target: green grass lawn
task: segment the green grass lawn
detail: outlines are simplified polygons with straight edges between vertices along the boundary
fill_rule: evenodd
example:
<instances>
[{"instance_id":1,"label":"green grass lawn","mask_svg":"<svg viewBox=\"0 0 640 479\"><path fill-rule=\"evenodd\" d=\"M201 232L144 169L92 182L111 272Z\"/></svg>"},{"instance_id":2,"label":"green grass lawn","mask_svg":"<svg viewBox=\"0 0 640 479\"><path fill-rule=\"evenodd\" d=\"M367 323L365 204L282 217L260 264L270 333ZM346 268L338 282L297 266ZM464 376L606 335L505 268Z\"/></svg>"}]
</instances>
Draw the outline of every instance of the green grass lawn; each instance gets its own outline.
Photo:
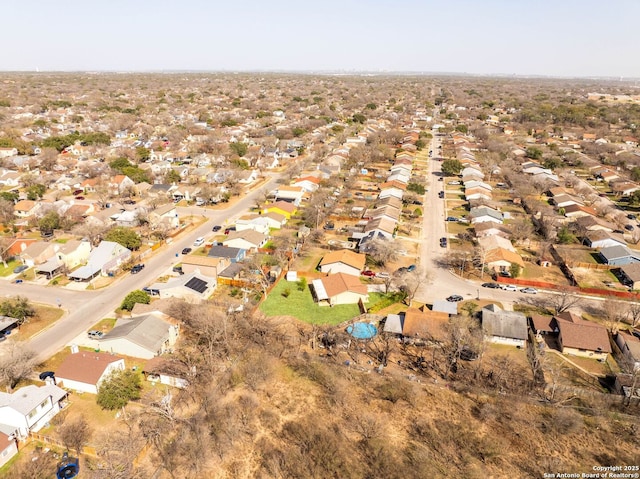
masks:
<instances>
[{"instance_id":1,"label":"green grass lawn","mask_svg":"<svg viewBox=\"0 0 640 479\"><path fill-rule=\"evenodd\" d=\"M265 315L269 317L283 315L292 316L311 324L326 324L335 325L348 320L360 314L358 306L356 305L319 306L314 302L308 286L304 291L298 291L296 283L281 280L271 292L266 300L261 304L260 308ZM379 301L382 295L375 293L370 293L367 308ZM287 289L291 290L289 296L285 298L282 294Z\"/></svg>"},{"instance_id":2,"label":"green grass lawn","mask_svg":"<svg viewBox=\"0 0 640 479\"><path fill-rule=\"evenodd\" d=\"M13 269L22 264L22 263L16 260L12 260L7 262L7 267L5 268L3 263L0 262L0 276L7 276L13 273Z\"/></svg>"}]
</instances>

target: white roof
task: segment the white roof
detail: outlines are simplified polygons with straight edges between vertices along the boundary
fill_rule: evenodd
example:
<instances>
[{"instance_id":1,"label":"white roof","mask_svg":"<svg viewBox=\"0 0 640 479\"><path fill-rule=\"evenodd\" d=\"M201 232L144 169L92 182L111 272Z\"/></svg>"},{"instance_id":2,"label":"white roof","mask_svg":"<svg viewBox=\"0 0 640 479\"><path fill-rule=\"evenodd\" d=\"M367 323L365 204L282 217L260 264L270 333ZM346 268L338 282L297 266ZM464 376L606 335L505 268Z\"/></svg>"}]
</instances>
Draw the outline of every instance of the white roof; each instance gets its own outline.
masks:
<instances>
[{"instance_id":1,"label":"white roof","mask_svg":"<svg viewBox=\"0 0 640 479\"><path fill-rule=\"evenodd\" d=\"M325 300L329 299L328 295L321 280L320 279L316 279L312 281L317 300Z\"/></svg>"}]
</instances>

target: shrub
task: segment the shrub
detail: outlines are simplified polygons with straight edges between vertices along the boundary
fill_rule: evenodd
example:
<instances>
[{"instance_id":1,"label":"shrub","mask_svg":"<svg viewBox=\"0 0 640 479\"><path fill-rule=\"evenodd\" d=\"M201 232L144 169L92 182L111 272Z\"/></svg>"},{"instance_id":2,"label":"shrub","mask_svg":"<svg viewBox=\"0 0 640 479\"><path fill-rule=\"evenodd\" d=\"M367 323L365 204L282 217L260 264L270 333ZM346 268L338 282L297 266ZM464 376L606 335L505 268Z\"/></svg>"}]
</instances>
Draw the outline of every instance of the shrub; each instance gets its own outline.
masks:
<instances>
[{"instance_id":1,"label":"shrub","mask_svg":"<svg viewBox=\"0 0 640 479\"><path fill-rule=\"evenodd\" d=\"M298 280L297 285L298 291L305 291L305 290L307 286L307 281L305 277L302 277Z\"/></svg>"},{"instance_id":2,"label":"shrub","mask_svg":"<svg viewBox=\"0 0 640 479\"><path fill-rule=\"evenodd\" d=\"M291 292L290 288L287 288L281 293L283 297L288 298L290 296Z\"/></svg>"}]
</instances>

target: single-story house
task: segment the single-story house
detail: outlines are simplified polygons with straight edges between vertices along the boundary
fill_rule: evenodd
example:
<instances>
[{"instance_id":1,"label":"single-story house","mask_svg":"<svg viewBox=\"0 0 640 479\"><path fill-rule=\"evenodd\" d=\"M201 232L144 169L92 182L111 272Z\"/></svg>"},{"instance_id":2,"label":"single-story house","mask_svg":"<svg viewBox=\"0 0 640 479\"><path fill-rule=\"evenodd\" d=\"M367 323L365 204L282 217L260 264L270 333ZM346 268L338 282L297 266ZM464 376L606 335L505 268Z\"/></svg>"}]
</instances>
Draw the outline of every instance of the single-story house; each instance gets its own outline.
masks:
<instances>
[{"instance_id":1,"label":"single-story house","mask_svg":"<svg viewBox=\"0 0 640 479\"><path fill-rule=\"evenodd\" d=\"M557 324L555 322L553 316L546 316L539 314L532 314L530 318L531 326L532 331L537 335L550 335L557 334L558 332Z\"/></svg>"},{"instance_id":2,"label":"single-story house","mask_svg":"<svg viewBox=\"0 0 640 479\"><path fill-rule=\"evenodd\" d=\"M486 206L480 206L471 208L470 213L471 223L475 224L485 222L492 222L502 224L504 218L502 212Z\"/></svg>"},{"instance_id":3,"label":"single-story house","mask_svg":"<svg viewBox=\"0 0 640 479\"><path fill-rule=\"evenodd\" d=\"M28 200L19 200L14 206L14 213L17 217L22 218L26 218L34 215L41 207L41 203L36 201Z\"/></svg>"},{"instance_id":4,"label":"single-story house","mask_svg":"<svg viewBox=\"0 0 640 479\"><path fill-rule=\"evenodd\" d=\"M8 435L1 429L6 429L10 430L14 427L4 425L0 425L0 468L5 464L13 457L18 453L17 440L12 430Z\"/></svg>"},{"instance_id":5,"label":"single-story house","mask_svg":"<svg viewBox=\"0 0 640 479\"><path fill-rule=\"evenodd\" d=\"M102 337L99 341L101 349L113 353L145 359L150 359L171 350L176 343L179 333L179 325L165 314L156 311L137 317L118 319L114 328Z\"/></svg>"},{"instance_id":6,"label":"single-story house","mask_svg":"<svg viewBox=\"0 0 640 479\"><path fill-rule=\"evenodd\" d=\"M512 252L516 252L516 251L510 240L498 235L491 235L478 238L477 241L479 245L483 250L487 252L498 248L502 248L508 250Z\"/></svg>"},{"instance_id":7,"label":"single-story house","mask_svg":"<svg viewBox=\"0 0 640 479\"><path fill-rule=\"evenodd\" d=\"M524 268L524 262L518 253L504 248L499 247L486 252L485 257L485 266L497 272L502 271L509 271L512 265L516 264L522 268Z\"/></svg>"},{"instance_id":8,"label":"single-story house","mask_svg":"<svg viewBox=\"0 0 640 479\"><path fill-rule=\"evenodd\" d=\"M228 259L231 263L235 263L243 261L246 255L246 249L239 248L220 245L212 245L208 253L208 257L221 258Z\"/></svg>"},{"instance_id":9,"label":"single-story house","mask_svg":"<svg viewBox=\"0 0 640 479\"><path fill-rule=\"evenodd\" d=\"M336 273L320 279L313 280L312 285L314 296L319 305L328 305L330 306L342 304L355 304L361 301L367 303L369 299L367 286L360 282L359 278L345 273Z\"/></svg>"},{"instance_id":10,"label":"single-story house","mask_svg":"<svg viewBox=\"0 0 640 479\"><path fill-rule=\"evenodd\" d=\"M27 246L19 255L22 263L30 267L46 262L51 257L55 254L60 245L57 243L41 241L37 241Z\"/></svg>"},{"instance_id":11,"label":"single-story house","mask_svg":"<svg viewBox=\"0 0 640 479\"><path fill-rule=\"evenodd\" d=\"M630 264L640 262L640 252L630 250L630 249L625 246L611 246L600 249L599 253L600 257L606 264L616 266L621 266Z\"/></svg>"},{"instance_id":12,"label":"single-story house","mask_svg":"<svg viewBox=\"0 0 640 479\"><path fill-rule=\"evenodd\" d=\"M149 212L148 217L152 230L165 225L171 228L177 228L179 225L179 217L174 203L168 203L170 204L163 205Z\"/></svg>"},{"instance_id":13,"label":"single-story house","mask_svg":"<svg viewBox=\"0 0 640 479\"><path fill-rule=\"evenodd\" d=\"M187 275L192 273L198 269L202 275L212 278L217 278L218 274L230 264L230 259L225 258L206 256L185 255L181 259L182 272Z\"/></svg>"},{"instance_id":14,"label":"single-story house","mask_svg":"<svg viewBox=\"0 0 640 479\"><path fill-rule=\"evenodd\" d=\"M580 319L573 316L564 315L561 319L559 314L555 319L559 332L558 339L562 354L581 356L596 359L606 360L608 354L612 352L609 340L609 336L606 328L602 325Z\"/></svg>"},{"instance_id":15,"label":"single-story house","mask_svg":"<svg viewBox=\"0 0 640 479\"><path fill-rule=\"evenodd\" d=\"M619 270L619 275L621 279L621 282L629 287L633 290L640 290L640 263L636 262L629 264L623 265Z\"/></svg>"},{"instance_id":16,"label":"single-story house","mask_svg":"<svg viewBox=\"0 0 640 479\"><path fill-rule=\"evenodd\" d=\"M331 252L325 255L320 262L320 271L324 273L334 274L339 272L355 276L359 276L365 265L366 259L366 254L356 253L350 250L343 249Z\"/></svg>"},{"instance_id":17,"label":"single-story house","mask_svg":"<svg viewBox=\"0 0 640 479\"><path fill-rule=\"evenodd\" d=\"M263 214L273 212L283 215L288 219L296 212L297 208L294 204L284 201L278 201L264 206L262 210Z\"/></svg>"},{"instance_id":18,"label":"single-story house","mask_svg":"<svg viewBox=\"0 0 640 479\"><path fill-rule=\"evenodd\" d=\"M240 248L249 251L255 251L258 249L263 247L268 241L268 236L265 235L253 230L245 230L243 231L235 231L230 233L222 243L224 246L229 247Z\"/></svg>"},{"instance_id":19,"label":"single-story house","mask_svg":"<svg viewBox=\"0 0 640 479\"><path fill-rule=\"evenodd\" d=\"M402 335L404 319L404 315L394 314L388 314L385 319L383 331L387 333L390 333L398 335Z\"/></svg>"},{"instance_id":20,"label":"single-story house","mask_svg":"<svg viewBox=\"0 0 640 479\"><path fill-rule=\"evenodd\" d=\"M492 342L520 347L524 347L528 336L527 323L527 318L523 313L512 311L505 311L494 304L490 304L481 309L482 319L482 328L486 339Z\"/></svg>"},{"instance_id":21,"label":"single-story house","mask_svg":"<svg viewBox=\"0 0 640 479\"><path fill-rule=\"evenodd\" d=\"M215 289L217 284L217 278L206 276L200 273L199 269L195 269L192 273L179 276L166 282L161 282L155 283L144 289L153 295L157 296L161 299L174 298L183 299L190 302L198 303L209 298Z\"/></svg>"},{"instance_id":22,"label":"single-story house","mask_svg":"<svg viewBox=\"0 0 640 479\"><path fill-rule=\"evenodd\" d=\"M113 370L125 370L125 363L123 358L110 354L98 352L79 352L68 355L55 372L57 383L68 389L88 393L97 394L100 385L109 375Z\"/></svg>"},{"instance_id":23,"label":"single-story house","mask_svg":"<svg viewBox=\"0 0 640 479\"><path fill-rule=\"evenodd\" d=\"M595 216L583 216L585 217L580 217L575 220L575 223L578 227L588 231L602 230L605 231L612 232L617 228L609 222Z\"/></svg>"},{"instance_id":24,"label":"single-story house","mask_svg":"<svg viewBox=\"0 0 640 479\"><path fill-rule=\"evenodd\" d=\"M628 182L624 181L622 182L618 182L611 184L611 188L614 193L618 196L630 196L636 191L640 190L640 186L636 183Z\"/></svg>"},{"instance_id":25,"label":"single-story house","mask_svg":"<svg viewBox=\"0 0 640 479\"><path fill-rule=\"evenodd\" d=\"M126 262L131 256L132 252L128 249L118 243L107 241L101 241L101 243L91 252L86 265L79 268L68 275L68 277L77 281L84 281L89 280L100 274L105 274L116 271L122 263Z\"/></svg>"},{"instance_id":26,"label":"single-story house","mask_svg":"<svg viewBox=\"0 0 640 479\"><path fill-rule=\"evenodd\" d=\"M0 392L0 427L6 435L12 434L19 439L24 439L32 432L37 432L47 424L64 406L64 401L67 397L67 392L55 385L47 384L43 386L30 385L23 387L11 393Z\"/></svg>"},{"instance_id":27,"label":"single-story house","mask_svg":"<svg viewBox=\"0 0 640 479\"><path fill-rule=\"evenodd\" d=\"M565 217L571 218L575 218L589 216L597 216L597 212L594 208L581 205L576 204L572 205L569 205L564 208L564 213Z\"/></svg>"},{"instance_id":28,"label":"single-story house","mask_svg":"<svg viewBox=\"0 0 640 479\"><path fill-rule=\"evenodd\" d=\"M458 302L452 302L444 300L437 300L433 302L432 311L445 313L451 316L458 314Z\"/></svg>"},{"instance_id":29,"label":"single-story house","mask_svg":"<svg viewBox=\"0 0 640 479\"><path fill-rule=\"evenodd\" d=\"M422 309L414 308L408 308L404 315L402 335L407 338L440 341L444 340L446 336L446 325L449 320L449 314L444 312L433 311L423 307Z\"/></svg>"},{"instance_id":30,"label":"single-story house","mask_svg":"<svg viewBox=\"0 0 640 479\"><path fill-rule=\"evenodd\" d=\"M507 239L511 237L512 233L507 227L498 223L490 221L485 222L475 223L473 227L477 238L481 238L487 236L500 236Z\"/></svg>"},{"instance_id":31,"label":"single-story house","mask_svg":"<svg viewBox=\"0 0 640 479\"><path fill-rule=\"evenodd\" d=\"M300 204L305 193L305 191L302 187L290 186L279 186L275 192L275 197L276 201L280 200L292 203L297 206Z\"/></svg>"},{"instance_id":32,"label":"single-story house","mask_svg":"<svg viewBox=\"0 0 640 479\"><path fill-rule=\"evenodd\" d=\"M606 231L606 230L599 229L597 230L587 231L584 237L584 241L586 245L594 249L604 248L614 246L626 246L627 244L623 237L621 235Z\"/></svg>"}]
</instances>

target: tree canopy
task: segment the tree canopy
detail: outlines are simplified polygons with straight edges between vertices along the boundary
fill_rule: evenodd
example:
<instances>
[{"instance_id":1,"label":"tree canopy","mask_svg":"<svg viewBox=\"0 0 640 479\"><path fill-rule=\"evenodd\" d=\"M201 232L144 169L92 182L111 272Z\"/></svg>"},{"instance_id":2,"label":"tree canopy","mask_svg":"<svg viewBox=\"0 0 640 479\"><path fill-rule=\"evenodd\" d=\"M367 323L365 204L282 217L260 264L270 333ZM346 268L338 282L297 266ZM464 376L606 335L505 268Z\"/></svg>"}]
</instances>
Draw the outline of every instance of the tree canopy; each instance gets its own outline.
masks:
<instances>
[{"instance_id":1,"label":"tree canopy","mask_svg":"<svg viewBox=\"0 0 640 479\"><path fill-rule=\"evenodd\" d=\"M121 305L121 309L131 311L134 307L136 303L145 304L150 304L150 296L147 292L140 290L134 290L128 294L124 299Z\"/></svg>"},{"instance_id":2,"label":"tree canopy","mask_svg":"<svg viewBox=\"0 0 640 479\"><path fill-rule=\"evenodd\" d=\"M105 236L105 240L115 242L131 250L137 250L141 245L141 238L135 231L130 228L122 226L115 226L109 230Z\"/></svg>"},{"instance_id":3,"label":"tree canopy","mask_svg":"<svg viewBox=\"0 0 640 479\"><path fill-rule=\"evenodd\" d=\"M128 370L114 370L105 380L100 386L96 400L98 405L103 409L112 410L119 409L125 406L131 400L140 399L141 381L139 372Z\"/></svg>"},{"instance_id":4,"label":"tree canopy","mask_svg":"<svg viewBox=\"0 0 640 479\"><path fill-rule=\"evenodd\" d=\"M462 163L456 159L447 159L442 162L441 169L444 174L448 176L453 176L458 174L462 171L463 167Z\"/></svg>"}]
</instances>

